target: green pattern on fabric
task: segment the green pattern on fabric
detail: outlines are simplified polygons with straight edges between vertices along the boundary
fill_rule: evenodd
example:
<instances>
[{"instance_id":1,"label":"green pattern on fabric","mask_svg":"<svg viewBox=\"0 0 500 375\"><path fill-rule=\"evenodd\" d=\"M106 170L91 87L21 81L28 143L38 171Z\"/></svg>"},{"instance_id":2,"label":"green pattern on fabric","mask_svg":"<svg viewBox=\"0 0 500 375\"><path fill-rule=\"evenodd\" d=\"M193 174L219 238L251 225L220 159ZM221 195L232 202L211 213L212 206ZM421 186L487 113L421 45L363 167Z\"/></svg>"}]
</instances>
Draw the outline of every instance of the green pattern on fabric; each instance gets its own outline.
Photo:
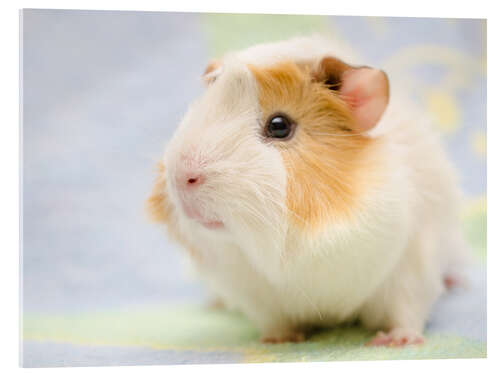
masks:
<instances>
[{"instance_id":1,"label":"green pattern on fabric","mask_svg":"<svg viewBox=\"0 0 500 375\"><path fill-rule=\"evenodd\" d=\"M203 14L201 16L205 34L207 38L210 55L214 57L219 57L226 52L247 47L258 43L276 41L299 35L307 35L318 32L326 32L331 31L331 27L328 23L328 18L323 16L270 15L226 14Z\"/></svg>"},{"instance_id":2,"label":"green pattern on fabric","mask_svg":"<svg viewBox=\"0 0 500 375\"><path fill-rule=\"evenodd\" d=\"M302 343L262 344L258 341L258 333L251 323L240 314L193 307L157 307L148 309L109 311L92 313L44 316L27 314L24 319L24 340L46 341L98 346L103 345L125 347L143 347L159 350L222 351L242 354L245 362L284 361L378 360L383 359L479 358L486 356L486 344L472 340L451 335L433 335L427 338L426 345L403 348L367 347L364 345L374 333L357 326L342 327L314 334L308 341Z\"/></svg>"},{"instance_id":3,"label":"green pattern on fabric","mask_svg":"<svg viewBox=\"0 0 500 375\"><path fill-rule=\"evenodd\" d=\"M487 216L486 211L480 211L472 214L465 219L465 234L469 244L470 244L474 251L482 260L486 261L486 253L487 231Z\"/></svg>"}]
</instances>

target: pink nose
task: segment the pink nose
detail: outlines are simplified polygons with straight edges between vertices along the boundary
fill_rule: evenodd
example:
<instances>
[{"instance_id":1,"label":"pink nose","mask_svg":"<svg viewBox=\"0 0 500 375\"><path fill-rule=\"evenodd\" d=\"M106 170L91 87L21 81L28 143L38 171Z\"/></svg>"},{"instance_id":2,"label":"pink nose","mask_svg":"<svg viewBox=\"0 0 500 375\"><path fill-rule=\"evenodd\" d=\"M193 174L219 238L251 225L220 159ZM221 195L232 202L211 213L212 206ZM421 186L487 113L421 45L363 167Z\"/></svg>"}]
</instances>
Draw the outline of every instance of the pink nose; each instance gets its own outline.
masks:
<instances>
[{"instance_id":1,"label":"pink nose","mask_svg":"<svg viewBox=\"0 0 500 375\"><path fill-rule=\"evenodd\" d=\"M191 171L186 172L186 171L181 172L179 171L176 177L177 183L178 188L182 190L190 190L195 189L204 183L206 177L202 173Z\"/></svg>"},{"instance_id":2,"label":"pink nose","mask_svg":"<svg viewBox=\"0 0 500 375\"><path fill-rule=\"evenodd\" d=\"M190 173L192 174L187 174L184 179L187 187L195 187L201 185L204 181L205 177L201 174L194 174Z\"/></svg>"},{"instance_id":3,"label":"pink nose","mask_svg":"<svg viewBox=\"0 0 500 375\"><path fill-rule=\"evenodd\" d=\"M205 181L205 175L202 166L202 161L197 157L193 157L192 153L181 153L177 166L176 177L176 183L178 188L182 190L192 190L202 185Z\"/></svg>"}]
</instances>

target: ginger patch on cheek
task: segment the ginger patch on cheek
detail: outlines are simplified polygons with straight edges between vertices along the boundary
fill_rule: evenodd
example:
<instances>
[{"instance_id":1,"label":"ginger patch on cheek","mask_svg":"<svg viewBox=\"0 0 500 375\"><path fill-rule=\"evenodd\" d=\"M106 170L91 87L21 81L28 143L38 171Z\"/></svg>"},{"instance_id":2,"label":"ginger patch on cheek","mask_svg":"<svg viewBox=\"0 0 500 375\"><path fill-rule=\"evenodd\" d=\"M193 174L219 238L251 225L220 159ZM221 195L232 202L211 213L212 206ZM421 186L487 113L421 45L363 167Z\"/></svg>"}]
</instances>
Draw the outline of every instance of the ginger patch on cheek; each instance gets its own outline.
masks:
<instances>
[{"instance_id":1,"label":"ginger patch on cheek","mask_svg":"<svg viewBox=\"0 0 500 375\"><path fill-rule=\"evenodd\" d=\"M160 222L167 223L171 215L172 207L167 195L166 188L165 166L161 163L158 163L158 175L154 184L152 192L146 202L146 208L149 215L152 220L156 222Z\"/></svg>"},{"instance_id":2,"label":"ginger patch on cheek","mask_svg":"<svg viewBox=\"0 0 500 375\"><path fill-rule=\"evenodd\" d=\"M287 141L270 140L274 147L278 148L282 156L287 173L287 190L286 205L290 212L290 218L296 225L309 230L314 230L341 219L349 219L352 215L361 195L371 183L370 179L376 166L374 155L377 141L351 131L354 120L350 106L336 91L329 89L327 84L312 80L309 66L299 66L292 62L285 62L264 68L249 66L257 81L259 89L259 101L263 124L275 113L285 113L297 124L293 137Z\"/></svg>"}]
</instances>

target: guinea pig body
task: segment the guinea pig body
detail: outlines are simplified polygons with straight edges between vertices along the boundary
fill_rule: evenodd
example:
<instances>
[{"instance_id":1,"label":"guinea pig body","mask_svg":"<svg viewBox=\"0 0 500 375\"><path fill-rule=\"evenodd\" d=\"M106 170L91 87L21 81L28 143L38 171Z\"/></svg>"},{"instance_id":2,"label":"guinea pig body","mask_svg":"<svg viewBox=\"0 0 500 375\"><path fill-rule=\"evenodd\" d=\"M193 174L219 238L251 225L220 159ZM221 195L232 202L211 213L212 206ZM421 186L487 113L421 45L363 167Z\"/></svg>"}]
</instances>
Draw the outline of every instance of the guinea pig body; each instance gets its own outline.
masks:
<instances>
[{"instance_id":1,"label":"guinea pig body","mask_svg":"<svg viewBox=\"0 0 500 375\"><path fill-rule=\"evenodd\" d=\"M387 76L379 70L353 66L349 52L321 38L300 38L284 42L258 46L230 55L208 66L205 76L208 86L204 95L192 104L166 149L154 190L148 202L151 216L166 225L172 237L185 247L199 273L216 296L229 308L242 311L259 327L264 342L301 341L307 329L314 326L329 326L358 319L368 328L382 330L371 343L377 345L399 345L421 342L425 322L432 305L444 289L444 277L455 274L466 257L457 219L459 195L455 173L429 124L392 88L390 98Z\"/></svg>"}]
</instances>

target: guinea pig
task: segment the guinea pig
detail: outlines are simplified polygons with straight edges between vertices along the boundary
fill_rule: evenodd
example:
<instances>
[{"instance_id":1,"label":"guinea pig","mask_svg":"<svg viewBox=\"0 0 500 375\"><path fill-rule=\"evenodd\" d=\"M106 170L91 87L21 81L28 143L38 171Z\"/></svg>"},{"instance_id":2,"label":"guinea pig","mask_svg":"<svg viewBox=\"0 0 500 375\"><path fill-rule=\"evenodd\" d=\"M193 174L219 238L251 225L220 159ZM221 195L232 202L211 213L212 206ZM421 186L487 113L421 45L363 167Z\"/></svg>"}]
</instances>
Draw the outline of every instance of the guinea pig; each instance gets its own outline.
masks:
<instances>
[{"instance_id":1,"label":"guinea pig","mask_svg":"<svg viewBox=\"0 0 500 375\"><path fill-rule=\"evenodd\" d=\"M158 176L147 205L151 217L166 226L171 237L185 248L201 277L212 292L228 308L243 312L258 327L263 342L273 343L304 340L310 327L327 327L356 321L377 333L368 344L398 346L423 342L423 331L431 308L448 283L458 278L467 252L461 233L458 217L460 193L456 174L429 122L404 99L405 92L396 90L382 70L354 63L346 49L323 37L303 37L276 43L263 44L229 54L209 64L204 73L205 91L189 108L167 146L160 164Z\"/></svg>"}]
</instances>

